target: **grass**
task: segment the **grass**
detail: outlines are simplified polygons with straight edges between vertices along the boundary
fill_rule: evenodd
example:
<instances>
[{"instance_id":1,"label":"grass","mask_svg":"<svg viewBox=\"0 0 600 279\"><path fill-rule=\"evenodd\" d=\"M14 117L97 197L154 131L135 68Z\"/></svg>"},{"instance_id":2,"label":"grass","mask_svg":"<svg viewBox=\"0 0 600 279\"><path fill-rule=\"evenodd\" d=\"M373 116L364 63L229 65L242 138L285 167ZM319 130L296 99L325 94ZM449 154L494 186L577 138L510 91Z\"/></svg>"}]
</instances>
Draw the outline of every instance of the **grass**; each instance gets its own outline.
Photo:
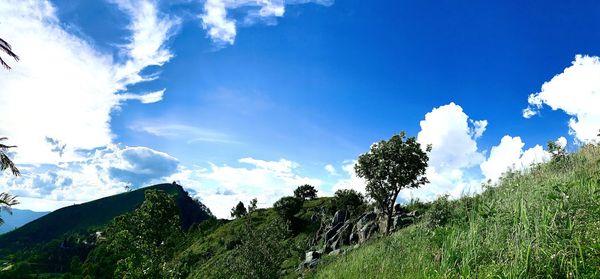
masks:
<instances>
[{"instance_id":1,"label":"grass","mask_svg":"<svg viewBox=\"0 0 600 279\"><path fill-rule=\"evenodd\" d=\"M447 220L436 227L428 216L437 216L430 212L416 224L387 237L377 239L340 257L326 257L316 271L310 274L309 278L600 278L600 146L583 146L580 151L565 158L533 167L525 173L513 172L506 174L497 185L487 187L482 194L449 202L437 201L438 206L430 206L438 210L442 207L447 213Z\"/></svg>"}]
</instances>

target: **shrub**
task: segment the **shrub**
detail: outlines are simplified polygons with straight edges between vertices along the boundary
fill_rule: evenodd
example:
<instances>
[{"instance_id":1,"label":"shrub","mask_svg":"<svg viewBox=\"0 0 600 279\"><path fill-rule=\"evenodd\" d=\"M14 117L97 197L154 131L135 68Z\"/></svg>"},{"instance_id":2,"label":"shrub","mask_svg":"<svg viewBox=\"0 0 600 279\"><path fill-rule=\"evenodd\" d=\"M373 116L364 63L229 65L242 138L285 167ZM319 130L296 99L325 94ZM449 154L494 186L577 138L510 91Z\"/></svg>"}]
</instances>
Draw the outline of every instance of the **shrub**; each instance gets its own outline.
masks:
<instances>
[{"instance_id":1,"label":"shrub","mask_svg":"<svg viewBox=\"0 0 600 279\"><path fill-rule=\"evenodd\" d=\"M296 214L300 211L302 207L303 201L295 197L284 197L274 203L273 207L278 214L285 220L292 220L295 214Z\"/></svg>"}]
</instances>

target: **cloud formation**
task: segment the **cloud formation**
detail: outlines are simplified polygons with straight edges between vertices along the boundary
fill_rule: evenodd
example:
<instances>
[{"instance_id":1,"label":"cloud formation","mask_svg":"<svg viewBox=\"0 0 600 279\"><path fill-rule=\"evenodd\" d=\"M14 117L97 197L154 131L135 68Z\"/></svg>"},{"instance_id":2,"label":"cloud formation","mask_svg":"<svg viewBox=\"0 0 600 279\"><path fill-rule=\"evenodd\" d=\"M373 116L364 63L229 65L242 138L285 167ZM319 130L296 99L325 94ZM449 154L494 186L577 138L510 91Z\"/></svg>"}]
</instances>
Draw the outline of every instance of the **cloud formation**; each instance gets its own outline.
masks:
<instances>
[{"instance_id":1,"label":"cloud formation","mask_svg":"<svg viewBox=\"0 0 600 279\"><path fill-rule=\"evenodd\" d=\"M127 28L131 33L127 44L121 47L123 59L118 61L110 54L100 52L86 40L69 32L59 20L54 6L48 1L20 0L0 1L0 32L5 40L9 40L22 59L15 64L12 71L3 73L0 77L2 88L0 92L0 134L9 137L11 141L19 145L16 160L21 163L58 163L78 159L77 149L91 149L111 144L113 136L110 127L111 112L118 108L123 101L134 99L146 103L161 101L164 89L140 95L127 92L127 86L143 81L154 79L156 75L141 75L142 69L152 65L162 65L173 56L165 47L165 43L178 24L179 20L160 16L154 1L146 0L129 1L121 0L113 2L131 18ZM47 137L59 141L65 146L61 153L55 152Z\"/></svg>"},{"instance_id":2,"label":"cloud formation","mask_svg":"<svg viewBox=\"0 0 600 279\"><path fill-rule=\"evenodd\" d=\"M177 181L184 186L193 190L203 203L207 205L216 216L222 218L229 218L229 211L239 201L246 203L255 196L258 200L259 207L270 207L278 199L287 195L292 195L295 188L300 185L309 184L314 186L321 192L322 180L300 175L300 164L284 159L273 161L260 160L248 157L237 160L242 166L236 167L226 165L220 166L211 163L208 169L198 167L184 168L176 174L172 175L169 179Z\"/></svg>"},{"instance_id":3,"label":"cloud formation","mask_svg":"<svg viewBox=\"0 0 600 279\"><path fill-rule=\"evenodd\" d=\"M538 114L545 104L553 110L561 110L572 117L569 122L570 134L574 135L576 140L583 143L588 143L598 141L597 135L600 129L600 111L598 107L600 103L600 58L596 56L587 56L577 55L571 66L564 69L564 71L543 84L540 92L531 94L528 99L529 106L523 112L524 118L530 118Z\"/></svg>"},{"instance_id":4,"label":"cloud formation","mask_svg":"<svg viewBox=\"0 0 600 279\"><path fill-rule=\"evenodd\" d=\"M480 168L485 178L490 180L494 183L506 172L510 170L516 170L520 171L529 168L531 165L548 161L551 155L539 145L535 145L535 146L526 150L522 150L525 144L520 137L513 137L506 135L501 140L499 145L492 147L489 158L481 164ZM560 145L564 139L564 137L558 140Z\"/></svg>"},{"instance_id":5,"label":"cloud formation","mask_svg":"<svg viewBox=\"0 0 600 279\"><path fill-rule=\"evenodd\" d=\"M240 21L245 25L251 25L261 21L266 21L272 23L274 18L283 17L285 13L285 6L310 3L314 3L319 5L328 6L333 4L333 0L206 0L204 4L204 11L200 16L203 28L207 31L207 35L217 44L222 45L233 44L237 33L237 27ZM233 10L243 10L243 18L237 19L227 12Z\"/></svg>"}]
</instances>

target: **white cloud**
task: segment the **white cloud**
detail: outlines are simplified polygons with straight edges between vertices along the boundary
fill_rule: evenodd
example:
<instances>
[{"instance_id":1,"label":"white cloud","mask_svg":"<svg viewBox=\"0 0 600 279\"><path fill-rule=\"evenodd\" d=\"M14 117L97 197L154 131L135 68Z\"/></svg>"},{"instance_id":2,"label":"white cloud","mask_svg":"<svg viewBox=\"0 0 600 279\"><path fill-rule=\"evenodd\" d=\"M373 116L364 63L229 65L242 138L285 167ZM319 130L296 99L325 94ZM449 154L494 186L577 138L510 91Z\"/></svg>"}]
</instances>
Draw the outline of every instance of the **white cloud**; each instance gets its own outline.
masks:
<instances>
[{"instance_id":1,"label":"white cloud","mask_svg":"<svg viewBox=\"0 0 600 279\"><path fill-rule=\"evenodd\" d=\"M311 3L328 6L333 4L333 0L238 0L206 0L204 4L204 12L200 16L203 28L208 31L208 35L216 44L233 44L237 33L237 20L228 14L228 10L245 9L245 17L242 22L246 25L251 25L262 20L272 20L273 18L285 16L285 6L289 5Z\"/></svg>"},{"instance_id":2,"label":"white cloud","mask_svg":"<svg viewBox=\"0 0 600 279\"><path fill-rule=\"evenodd\" d=\"M326 164L324 168L327 172L328 173L331 175L337 175L337 172L335 168L332 164Z\"/></svg>"},{"instance_id":3,"label":"white cloud","mask_svg":"<svg viewBox=\"0 0 600 279\"><path fill-rule=\"evenodd\" d=\"M151 79L156 76L141 76L140 71L147 66L164 64L172 56L164 44L179 21L160 17L153 1L115 1L119 7L131 17L129 29L132 33L129 43L123 46L124 61L115 61L111 54L101 53L87 41L67 31L59 20L54 6L48 1L20 0L0 1L0 34L13 45L14 49L22 59L13 65L13 70L0 74L0 134L9 137L11 141L19 146L15 160L20 163L50 163L65 162L78 159L77 149L90 149L111 144L113 136L110 129L111 112L125 100L136 99L144 103L151 103L161 100L164 89L141 96L123 92L130 84ZM66 147L61 154L52 151L52 146L45 139L50 138L62 142Z\"/></svg>"},{"instance_id":4,"label":"white cloud","mask_svg":"<svg viewBox=\"0 0 600 279\"><path fill-rule=\"evenodd\" d=\"M85 202L125 191L126 187L136 188L170 180L166 178L176 173L179 169L179 162L167 154L144 147L120 147L116 145L110 145L102 148L87 151L81 160L58 164L28 165L21 167L22 176L15 177L6 172L0 173L0 192L7 191L18 196L21 208L53 210L60 206Z\"/></svg>"},{"instance_id":5,"label":"white cloud","mask_svg":"<svg viewBox=\"0 0 600 279\"><path fill-rule=\"evenodd\" d=\"M440 195L447 194L458 198L460 195L478 191L479 187L479 182L476 176L470 174L470 169L484 161L485 157L478 149L476 140L483 135L488 124L487 120L471 120L459 105L451 103L434 109L425 115L425 119L420 122L421 130L416 137L423 147L431 143L432 149L429 155L429 164L426 175L431 182L419 189L404 191L401 196L406 199L417 198L424 200L430 200Z\"/></svg>"},{"instance_id":6,"label":"white cloud","mask_svg":"<svg viewBox=\"0 0 600 279\"><path fill-rule=\"evenodd\" d=\"M160 137L168 138L171 140L179 139L184 140L188 143L199 142L235 143L236 142L230 135L212 130L184 124L174 123L164 123L156 120L137 122L131 125L130 129L143 132L152 135Z\"/></svg>"},{"instance_id":7,"label":"white cloud","mask_svg":"<svg viewBox=\"0 0 600 279\"><path fill-rule=\"evenodd\" d=\"M335 191L343 189L352 189L356 191L361 193L366 194L366 181L363 179L357 176L354 168L357 162L356 160L352 160L354 161L349 161L342 165L342 170L346 173L346 178L338 180L333 186L331 194L335 193Z\"/></svg>"},{"instance_id":8,"label":"white cloud","mask_svg":"<svg viewBox=\"0 0 600 279\"><path fill-rule=\"evenodd\" d=\"M562 73L555 76L549 81L544 83L540 92L530 95L528 99L529 107L523 111L523 117L529 118L539 113L539 111L545 104L553 110L561 110L572 117L569 122L570 133L580 142L587 143L597 141L598 139L597 135L600 128L600 111L598 107L600 103L600 59L596 56L591 57L587 56L577 55L571 66L565 69Z\"/></svg>"},{"instance_id":9,"label":"white cloud","mask_svg":"<svg viewBox=\"0 0 600 279\"><path fill-rule=\"evenodd\" d=\"M322 180L299 175L299 163L283 159L276 161L267 161L250 158L242 158L238 162L247 166L245 167L219 166L211 163L208 169L198 167L184 168L178 173L169 178L178 182L184 186L195 191L203 203L207 205L216 216L222 218L229 218L229 211L239 201L246 203L256 196L260 207L270 207L278 199L284 196L293 194L293 190L299 185L308 184L315 186L321 192L320 188Z\"/></svg>"},{"instance_id":10,"label":"white cloud","mask_svg":"<svg viewBox=\"0 0 600 279\"><path fill-rule=\"evenodd\" d=\"M513 137L506 135L501 140L499 145L492 147L489 158L484 162L480 166L482 172L485 177L493 182L497 182L501 175L509 170L523 170L529 168L532 164L544 162L550 158L550 154L539 145L533 147L524 151L523 148L525 144L520 137ZM562 141L563 137L558 141Z\"/></svg>"}]
</instances>

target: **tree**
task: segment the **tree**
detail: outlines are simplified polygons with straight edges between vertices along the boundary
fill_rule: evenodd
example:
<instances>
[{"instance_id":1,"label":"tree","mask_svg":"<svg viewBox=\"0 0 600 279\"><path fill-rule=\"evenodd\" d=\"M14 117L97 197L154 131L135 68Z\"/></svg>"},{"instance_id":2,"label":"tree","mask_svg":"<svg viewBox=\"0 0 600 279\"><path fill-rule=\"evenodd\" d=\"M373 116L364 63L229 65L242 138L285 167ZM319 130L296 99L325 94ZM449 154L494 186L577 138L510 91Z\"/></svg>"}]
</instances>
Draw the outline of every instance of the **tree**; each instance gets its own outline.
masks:
<instances>
[{"instance_id":1,"label":"tree","mask_svg":"<svg viewBox=\"0 0 600 279\"><path fill-rule=\"evenodd\" d=\"M0 171L3 171L7 169L10 169L13 175L18 176L20 175L20 171L18 169L6 153L8 149L16 147L16 146L7 145L0 143ZM15 197L3 191L0 195L0 212L5 211L10 214L12 213L11 208L13 206L19 204ZM8 139L5 137L0 137L0 142ZM0 226L5 222L0 216ZM0 47L3 41L0 38Z\"/></svg>"},{"instance_id":2,"label":"tree","mask_svg":"<svg viewBox=\"0 0 600 279\"><path fill-rule=\"evenodd\" d=\"M13 52L10 44L1 38L0 39L0 51L5 53L7 54L14 59L16 60L14 61L19 61L19 59L18 55ZM2 65L5 69L10 70L11 68L2 58L0 55L0 65Z\"/></svg>"},{"instance_id":3,"label":"tree","mask_svg":"<svg viewBox=\"0 0 600 279\"><path fill-rule=\"evenodd\" d=\"M166 263L170 261L176 250L177 244L183 235L176 203L166 192L158 190L146 190L145 199L141 206L131 213L126 214L116 217L105 232L105 240L99 241L98 245L87 258L83 268L84 274L93 278L167 278L170 270L166 270Z\"/></svg>"},{"instance_id":4,"label":"tree","mask_svg":"<svg viewBox=\"0 0 600 279\"><path fill-rule=\"evenodd\" d=\"M350 210L352 213L365 204L364 197L362 194L352 189L342 189L335 192L333 202L337 210Z\"/></svg>"},{"instance_id":5,"label":"tree","mask_svg":"<svg viewBox=\"0 0 600 279\"><path fill-rule=\"evenodd\" d=\"M291 221L295 215L300 211L302 207L303 201L295 197L283 197L274 203L273 207L275 210L283 219Z\"/></svg>"},{"instance_id":6,"label":"tree","mask_svg":"<svg viewBox=\"0 0 600 279\"><path fill-rule=\"evenodd\" d=\"M252 213L252 212L256 211L257 207L257 198L253 198L250 202L249 206L248 207L248 213Z\"/></svg>"},{"instance_id":7,"label":"tree","mask_svg":"<svg viewBox=\"0 0 600 279\"><path fill-rule=\"evenodd\" d=\"M316 198L317 196L317 190L312 186L307 184L297 187L294 191L294 196L299 199L306 200L311 200Z\"/></svg>"},{"instance_id":8,"label":"tree","mask_svg":"<svg viewBox=\"0 0 600 279\"><path fill-rule=\"evenodd\" d=\"M424 184L428 183L425 173L429 159L427 153L431 151L431 147L429 144L424 151L414 137L407 138L404 131L399 134L394 136L387 141L383 140L372 145L369 152L359 156L355 169L358 176L365 179L367 183L366 188L367 194L374 200L375 204L380 210L386 214L387 218L386 234L389 234L392 223L392 216L396 199L401 190L409 188L417 188Z\"/></svg>"},{"instance_id":9,"label":"tree","mask_svg":"<svg viewBox=\"0 0 600 279\"><path fill-rule=\"evenodd\" d=\"M245 205L240 201L236 206L231 209L231 213L230 213L232 218L239 218L244 216L247 215L247 211Z\"/></svg>"},{"instance_id":10,"label":"tree","mask_svg":"<svg viewBox=\"0 0 600 279\"><path fill-rule=\"evenodd\" d=\"M565 158L567 154L565 147L560 144L556 141L549 141L547 144L548 150L551 155L553 160L555 160L559 161Z\"/></svg>"}]
</instances>

